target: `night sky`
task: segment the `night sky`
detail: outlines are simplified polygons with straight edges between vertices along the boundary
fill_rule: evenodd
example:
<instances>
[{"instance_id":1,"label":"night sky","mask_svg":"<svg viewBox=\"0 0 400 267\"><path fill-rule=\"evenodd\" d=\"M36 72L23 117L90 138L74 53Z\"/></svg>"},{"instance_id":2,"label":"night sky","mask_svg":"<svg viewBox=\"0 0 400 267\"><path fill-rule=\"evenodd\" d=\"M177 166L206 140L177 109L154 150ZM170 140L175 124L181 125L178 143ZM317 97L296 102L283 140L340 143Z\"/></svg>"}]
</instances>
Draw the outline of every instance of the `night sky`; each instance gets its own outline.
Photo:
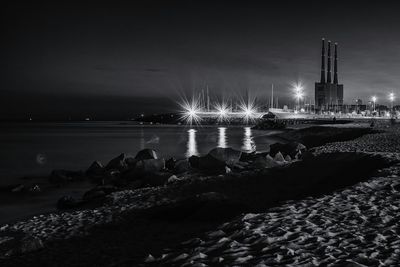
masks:
<instances>
[{"instance_id":1,"label":"night sky","mask_svg":"<svg viewBox=\"0 0 400 267\"><path fill-rule=\"evenodd\" d=\"M184 2L166 1L162 4L155 1L148 1L144 4L134 4L128 5L111 4L107 5L40 4L3 6L1 13L1 58L0 119L21 119L30 117L48 119L57 119L89 117L101 119L126 119L141 111L146 113L176 111L176 102L182 94L188 95L208 85L213 95L224 96L243 93L247 87L251 95L266 98L270 93L270 84L274 83L280 103L290 103L290 83L301 80L305 86L307 96L313 98L314 82L319 81L320 41L322 37L339 43L339 82L344 84L345 103L350 103L359 97L365 102L376 93L379 102L386 105L388 92L393 91L400 97L400 23L399 8L394 2L386 1L296 1L260 1L226 2L188 1Z\"/></svg>"}]
</instances>

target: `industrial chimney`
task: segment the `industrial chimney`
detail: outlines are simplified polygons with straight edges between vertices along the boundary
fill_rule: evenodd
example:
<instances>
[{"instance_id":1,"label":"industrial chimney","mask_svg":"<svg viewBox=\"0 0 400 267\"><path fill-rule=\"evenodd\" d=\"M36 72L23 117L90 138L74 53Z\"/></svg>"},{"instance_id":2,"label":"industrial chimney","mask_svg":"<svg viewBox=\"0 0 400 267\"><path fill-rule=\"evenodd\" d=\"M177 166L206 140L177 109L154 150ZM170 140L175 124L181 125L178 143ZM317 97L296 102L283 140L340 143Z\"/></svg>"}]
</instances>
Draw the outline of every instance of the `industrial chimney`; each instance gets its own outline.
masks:
<instances>
[{"instance_id":1,"label":"industrial chimney","mask_svg":"<svg viewBox=\"0 0 400 267\"><path fill-rule=\"evenodd\" d=\"M328 41L328 58L327 75L327 83L331 83L331 41Z\"/></svg>"},{"instance_id":2,"label":"industrial chimney","mask_svg":"<svg viewBox=\"0 0 400 267\"><path fill-rule=\"evenodd\" d=\"M323 85L325 82L325 74L326 76L325 71L325 40L326 39L322 38L322 45L321 62L321 81L320 81Z\"/></svg>"},{"instance_id":3,"label":"industrial chimney","mask_svg":"<svg viewBox=\"0 0 400 267\"><path fill-rule=\"evenodd\" d=\"M335 43L334 58L334 84L338 84L338 80L337 67L337 43Z\"/></svg>"}]
</instances>

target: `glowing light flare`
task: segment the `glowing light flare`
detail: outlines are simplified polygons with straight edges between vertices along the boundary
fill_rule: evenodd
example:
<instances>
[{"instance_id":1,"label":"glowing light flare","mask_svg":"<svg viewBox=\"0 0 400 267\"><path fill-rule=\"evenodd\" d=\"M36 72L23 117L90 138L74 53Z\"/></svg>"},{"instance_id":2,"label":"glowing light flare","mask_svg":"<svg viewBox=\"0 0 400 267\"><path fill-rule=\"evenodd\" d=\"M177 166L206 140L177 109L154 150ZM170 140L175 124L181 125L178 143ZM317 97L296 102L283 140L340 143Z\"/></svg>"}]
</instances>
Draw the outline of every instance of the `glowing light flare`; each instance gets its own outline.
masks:
<instances>
[{"instance_id":1,"label":"glowing light flare","mask_svg":"<svg viewBox=\"0 0 400 267\"><path fill-rule=\"evenodd\" d=\"M217 109L218 115L218 121L220 121L221 122L229 119L228 115L229 111L229 108L226 103L222 102L221 104L217 103L215 106L216 111Z\"/></svg>"},{"instance_id":2,"label":"glowing light flare","mask_svg":"<svg viewBox=\"0 0 400 267\"><path fill-rule=\"evenodd\" d=\"M372 102L374 102L374 104L377 100L377 97L376 96L372 96L371 100L372 98Z\"/></svg>"},{"instance_id":3,"label":"glowing light flare","mask_svg":"<svg viewBox=\"0 0 400 267\"><path fill-rule=\"evenodd\" d=\"M241 113L243 117L244 122L247 123L255 119L255 114L256 116L257 109L254 103L241 103L239 107L241 111Z\"/></svg>"},{"instance_id":4,"label":"glowing light flare","mask_svg":"<svg viewBox=\"0 0 400 267\"><path fill-rule=\"evenodd\" d=\"M187 125L188 124L192 125L193 123L198 124L200 123L201 119L200 115L198 114L201 112L200 99L191 98L193 99L189 102L188 100L183 100L182 103L179 103L182 109L181 114L181 119L185 121Z\"/></svg>"},{"instance_id":5,"label":"glowing light flare","mask_svg":"<svg viewBox=\"0 0 400 267\"><path fill-rule=\"evenodd\" d=\"M304 96L304 91L303 91L304 89L301 83L293 83L292 86L294 93L295 98L298 100L302 99Z\"/></svg>"},{"instance_id":6,"label":"glowing light flare","mask_svg":"<svg viewBox=\"0 0 400 267\"><path fill-rule=\"evenodd\" d=\"M389 94L389 99L392 103L394 101L395 97L394 93L393 92Z\"/></svg>"}]
</instances>

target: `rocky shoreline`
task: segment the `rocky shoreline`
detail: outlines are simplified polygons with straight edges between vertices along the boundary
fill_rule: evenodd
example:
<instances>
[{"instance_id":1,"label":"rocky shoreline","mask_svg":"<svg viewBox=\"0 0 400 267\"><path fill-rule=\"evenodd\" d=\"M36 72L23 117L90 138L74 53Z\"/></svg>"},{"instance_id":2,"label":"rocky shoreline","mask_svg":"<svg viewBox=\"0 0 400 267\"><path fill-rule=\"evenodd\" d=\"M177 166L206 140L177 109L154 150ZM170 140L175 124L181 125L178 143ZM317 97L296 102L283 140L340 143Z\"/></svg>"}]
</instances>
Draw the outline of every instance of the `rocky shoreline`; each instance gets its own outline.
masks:
<instances>
[{"instance_id":1,"label":"rocky shoreline","mask_svg":"<svg viewBox=\"0 0 400 267\"><path fill-rule=\"evenodd\" d=\"M96 186L84 194L80 200L66 196L57 201L60 212L35 216L29 219L0 227L0 251L2 264L12 264L17 262L20 266L42 258L44 251L49 250L49 244L60 243L62 248L70 240L91 238L104 227L108 225L118 225L134 216L146 217L146 223L152 223L160 218L167 223L170 219L179 220L179 215L185 218L203 218L211 228L225 220L229 220L243 212L259 212L268 207L278 206L281 201L289 200L291 196L298 199L317 193L328 193L334 189L353 184L365 178L368 173L397 161L397 155L382 154L378 157L348 154L347 159L350 163L361 164L369 163L370 169L355 176L355 180L330 185L327 189L321 189L320 184L327 176L308 181L300 175L300 184L292 179L283 182L282 178L306 171L313 162L319 162L321 167L328 166L327 162L339 157L337 164L343 159L339 154L345 151L358 151L350 149L341 149L345 146L356 146L360 139L363 148L370 142L384 135L387 142L393 142L398 131L392 129L378 134L371 134L371 130L345 130L338 128L326 128L322 129L308 128L302 131L288 132L285 138L289 141L285 144L274 144L268 153L244 153L231 149L215 148L203 157L192 157L186 160L160 160L154 150L139 151L135 158L130 158L122 154L105 165L95 162L84 172L54 171L49 178L51 183L64 184L89 178ZM337 140L349 140L361 135L355 140L332 144L307 150L306 146L293 140L312 140L313 144L323 144L332 139L335 131ZM151 256L148 260L157 263L173 264L165 258L158 258ZM296 185L296 189L292 189L282 195L282 192L288 185ZM267 183L265 177L279 177ZM268 193L270 197L259 197L263 192ZM329 135L321 135L320 131L329 132ZM274 190L281 191L281 194L274 194ZM50 252L57 255L57 249ZM336 150L331 147L337 145ZM188 256L181 259L188 260Z\"/></svg>"}]
</instances>

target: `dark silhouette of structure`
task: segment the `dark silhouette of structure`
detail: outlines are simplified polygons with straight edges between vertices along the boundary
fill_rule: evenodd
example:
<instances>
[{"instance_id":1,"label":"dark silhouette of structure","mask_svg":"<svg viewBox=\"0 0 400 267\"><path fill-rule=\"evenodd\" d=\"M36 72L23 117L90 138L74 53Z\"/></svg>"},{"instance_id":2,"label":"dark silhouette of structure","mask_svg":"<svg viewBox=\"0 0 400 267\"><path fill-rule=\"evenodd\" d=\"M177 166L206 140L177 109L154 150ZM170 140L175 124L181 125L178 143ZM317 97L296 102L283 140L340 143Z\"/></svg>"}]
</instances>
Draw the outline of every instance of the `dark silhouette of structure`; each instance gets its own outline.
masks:
<instances>
[{"instance_id":1,"label":"dark silhouette of structure","mask_svg":"<svg viewBox=\"0 0 400 267\"><path fill-rule=\"evenodd\" d=\"M316 111L341 111L343 103L343 84L338 84L338 73L337 50L337 43L334 44L334 76L332 84L331 71L331 43L332 42L328 41L328 51L327 74L325 70L325 39L322 39L321 67L321 77L320 82L315 82L315 105Z\"/></svg>"}]
</instances>

